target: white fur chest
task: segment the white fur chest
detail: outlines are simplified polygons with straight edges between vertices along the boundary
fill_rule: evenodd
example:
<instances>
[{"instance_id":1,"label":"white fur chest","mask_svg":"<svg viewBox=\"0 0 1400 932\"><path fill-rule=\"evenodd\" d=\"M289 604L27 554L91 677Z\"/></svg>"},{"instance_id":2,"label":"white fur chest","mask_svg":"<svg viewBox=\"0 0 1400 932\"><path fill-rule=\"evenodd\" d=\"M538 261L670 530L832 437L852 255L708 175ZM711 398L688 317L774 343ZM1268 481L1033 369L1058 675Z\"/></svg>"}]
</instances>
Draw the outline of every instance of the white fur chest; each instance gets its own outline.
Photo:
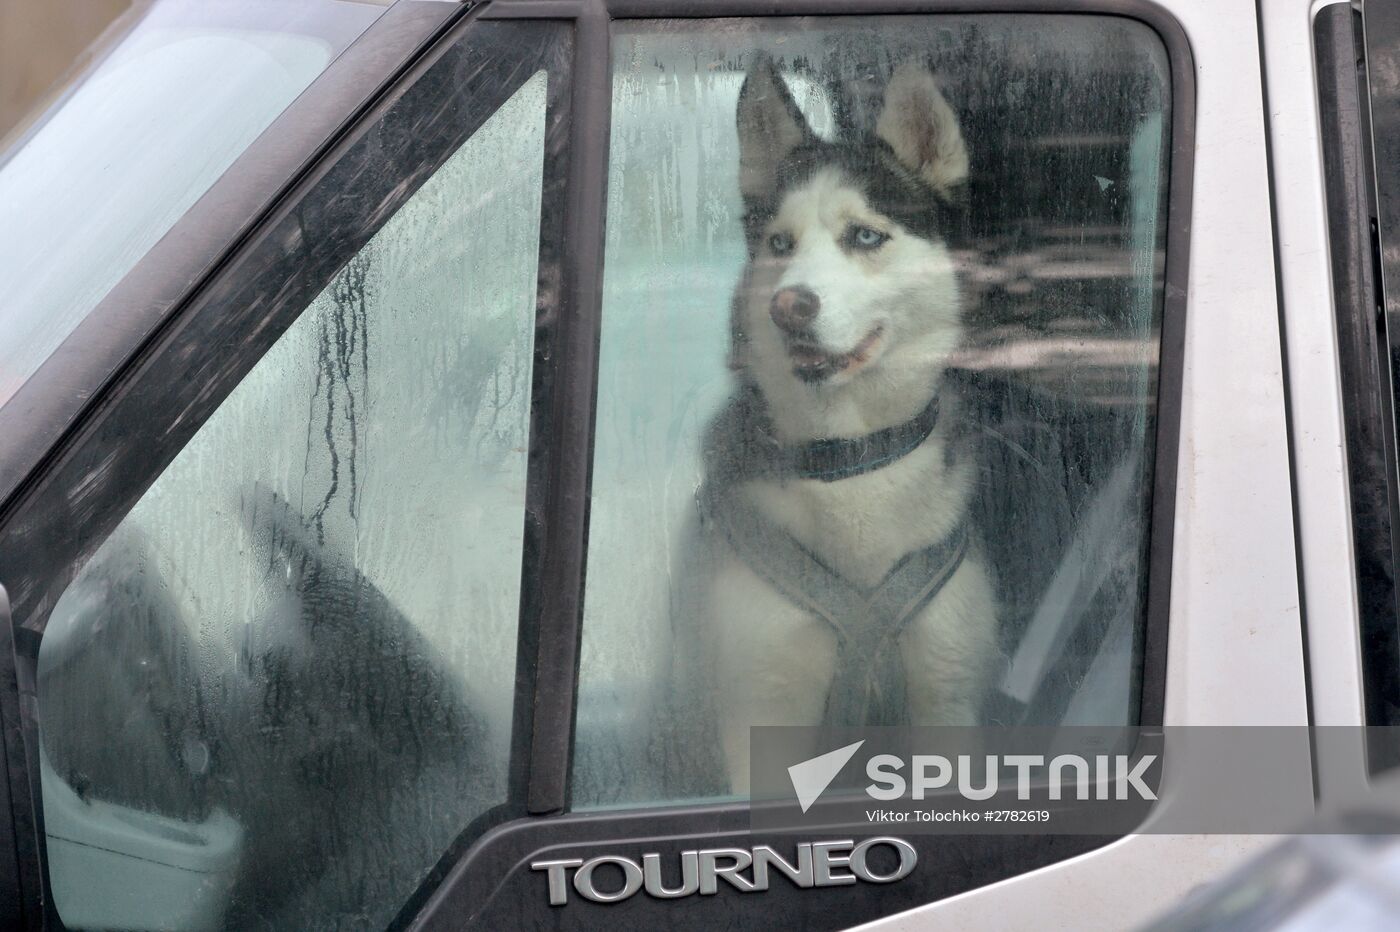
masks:
<instances>
[{"instance_id":1,"label":"white fur chest","mask_svg":"<svg viewBox=\"0 0 1400 932\"><path fill-rule=\"evenodd\" d=\"M875 586L904 555L939 541L964 517L972 481L972 463L965 457L946 462L944 429L935 431L920 447L889 466L833 482L811 479L766 480L749 483L742 492L764 516L780 525L829 567L860 585Z\"/></svg>"}]
</instances>

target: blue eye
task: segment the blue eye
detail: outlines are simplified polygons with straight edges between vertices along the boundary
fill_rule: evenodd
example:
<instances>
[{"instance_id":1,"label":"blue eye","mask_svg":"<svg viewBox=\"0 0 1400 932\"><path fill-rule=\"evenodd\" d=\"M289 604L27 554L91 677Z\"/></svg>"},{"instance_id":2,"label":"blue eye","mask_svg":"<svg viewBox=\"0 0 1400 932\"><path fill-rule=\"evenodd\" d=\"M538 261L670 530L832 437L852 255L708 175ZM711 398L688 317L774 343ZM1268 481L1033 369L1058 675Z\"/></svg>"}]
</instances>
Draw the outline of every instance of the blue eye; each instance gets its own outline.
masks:
<instances>
[{"instance_id":1,"label":"blue eye","mask_svg":"<svg viewBox=\"0 0 1400 932\"><path fill-rule=\"evenodd\" d=\"M794 244L793 238L787 233L774 233L769 237L768 244L771 251L778 256L785 256L792 252Z\"/></svg>"},{"instance_id":2,"label":"blue eye","mask_svg":"<svg viewBox=\"0 0 1400 932\"><path fill-rule=\"evenodd\" d=\"M873 250L883 245L890 237L886 234L872 228L861 226L853 226L850 231L848 237L851 244L857 248L867 250Z\"/></svg>"}]
</instances>

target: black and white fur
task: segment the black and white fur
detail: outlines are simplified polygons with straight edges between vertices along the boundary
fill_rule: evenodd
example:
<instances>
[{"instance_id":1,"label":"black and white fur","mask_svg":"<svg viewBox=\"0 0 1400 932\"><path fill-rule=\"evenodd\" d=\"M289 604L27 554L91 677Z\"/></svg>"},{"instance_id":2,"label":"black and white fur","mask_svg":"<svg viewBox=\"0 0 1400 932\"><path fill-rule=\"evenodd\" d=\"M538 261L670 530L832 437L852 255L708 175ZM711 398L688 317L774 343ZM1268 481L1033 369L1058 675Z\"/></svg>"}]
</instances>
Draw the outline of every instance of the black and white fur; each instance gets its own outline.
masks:
<instances>
[{"instance_id":1,"label":"black and white fur","mask_svg":"<svg viewBox=\"0 0 1400 932\"><path fill-rule=\"evenodd\" d=\"M860 437L913 419L946 387L945 370L964 339L961 295L947 240L968 172L968 153L956 117L928 69L909 63L894 71L872 136L855 141L827 142L813 134L772 62L761 58L746 77L737 107L748 258L733 304L733 359L741 390L758 390L777 442L790 446L820 438ZM966 519L976 478L975 458L962 452L956 398L946 397L937 427L920 446L889 465L836 481L787 477L746 477L735 493L841 575L862 586L874 587L903 556L937 543ZM836 637L828 624L794 605L731 552L716 563L705 600L719 735L732 790L748 789L750 725L820 725L837 657ZM990 572L975 545L945 586L908 626L900 641L912 724L976 724L998 650L997 604Z\"/></svg>"}]
</instances>

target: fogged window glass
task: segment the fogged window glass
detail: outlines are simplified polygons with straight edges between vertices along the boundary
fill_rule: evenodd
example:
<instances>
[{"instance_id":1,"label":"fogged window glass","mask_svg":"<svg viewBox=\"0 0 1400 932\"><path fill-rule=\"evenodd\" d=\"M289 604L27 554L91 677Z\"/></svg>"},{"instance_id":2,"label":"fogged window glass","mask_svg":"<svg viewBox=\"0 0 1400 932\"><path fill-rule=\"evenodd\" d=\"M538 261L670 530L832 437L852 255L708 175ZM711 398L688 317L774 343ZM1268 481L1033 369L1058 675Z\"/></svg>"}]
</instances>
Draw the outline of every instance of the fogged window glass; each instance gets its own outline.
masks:
<instances>
[{"instance_id":1,"label":"fogged window glass","mask_svg":"<svg viewBox=\"0 0 1400 932\"><path fill-rule=\"evenodd\" d=\"M620 23L615 34L604 303L574 798L583 807L746 793L750 725L1129 723L1137 721L1162 286L1169 80L1165 50L1151 29L1122 17L988 15Z\"/></svg>"},{"instance_id":2,"label":"fogged window glass","mask_svg":"<svg viewBox=\"0 0 1400 932\"><path fill-rule=\"evenodd\" d=\"M391 919L453 839L487 808L504 800L514 676L544 136L545 74L526 82L373 237L251 371L102 546L56 605L41 643L39 673L44 818L55 903L70 928L381 928Z\"/></svg>"}]
</instances>

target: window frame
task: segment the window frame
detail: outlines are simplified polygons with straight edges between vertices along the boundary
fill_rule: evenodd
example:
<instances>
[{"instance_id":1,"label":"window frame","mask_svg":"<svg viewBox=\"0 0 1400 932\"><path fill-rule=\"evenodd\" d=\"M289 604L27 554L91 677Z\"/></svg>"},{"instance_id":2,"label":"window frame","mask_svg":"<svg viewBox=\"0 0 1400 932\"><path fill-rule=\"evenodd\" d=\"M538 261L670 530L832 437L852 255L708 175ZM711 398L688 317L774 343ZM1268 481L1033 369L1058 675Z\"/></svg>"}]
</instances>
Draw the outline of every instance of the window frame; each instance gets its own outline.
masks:
<instances>
[{"instance_id":1,"label":"window frame","mask_svg":"<svg viewBox=\"0 0 1400 932\"><path fill-rule=\"evenodd\" d=\"M1172 113L1167 175L1166 245L1149 544L1147 611L1143 630L1140 724L1148 728L1163 725L1172 555L1183 374L1195 115L1195 63L1185 32L1166 8L1147 0L788 0L780 8L761 0L496 0L484 15L496 18L544 15L574 16L579 28L580 69L576 79L603 83L596 101L581 100L576 111L580 122L600 122L592 145L602 148L598 187L604 188L609 124L611 20L737 17L965 13L1076 13L1123 16L1144 23L1162 39L1171 69ZM765 839L749 835L747 806L733 802L570 813L569 785L582 620L582 577L569 613L546 618L557 652L546 661L549 644L541 644L540 683L552 682L544 673L568 674L570 688L535 697L554 712L548 720L535 719L537 748L567 746L569 753L564 761L535 760L531 783L532 814L561 813L553 818L520 820L497 827L472 845L451 869L411 926L416 929L459 928L464 918L491 927L489 903L504 902L518 921L550 922L539 876L531 876L526 862L547 857L589 856L600 848L637 855L643 847L625 841L647 839L646 850L670 859L702 838L716 847L772 841L779 845L814 839L797 836ZM932 893L927 885L905 901L906 881L869 896L826 897L777 884L759 899L765 908L835 926L866 921L1075 856L1115 840L1109 837L1065 836L1018 837L960 836L965 860L1014 866L975 878L959 875ZM586 329L592 344L575 348L596 364L586 383L588 404L576 420L591 425L581 449L570 452L591 462L601 292L595 292ZM672 927L706 928L719 914L667 908L662 901L650 901L655 912L628 915L625 921L646 924L661 917ZM574 898L569 905L579 923L618 921L622 915ZM909 837L924 858L940 846L937 836ZM600 196L592 236L603 242L605 196ZM589 489L579 491L585 536L577 542L585 549ZM567 740L542 738L541 727L567 728ZM568 693L572 709L566 718L557 708ZM579 161L599 159L599 152L579 151Z\"/></svg>"},{"instance_id":2,"label":"window frame","mask_svg":"<svg viewBox=\"0 0 1400 932\"><path fill-rule=\"evenodd\" d=\"M109 531L165 465L113 469L93 446L130 406L129 393L164 379L149 363L191 324L208 294L240 273L239 263L266 238L276 218L346 151L359 128L375 120L473 21L546 20L567 22L573 36L573 68L557 151L547 150L545 200L558 191L561 282L554 320L537 334L530 434L526 530L510 777L511 804L466 830L401 911L395 926L437 927L479 918L523 877L528 898L506 903L520 921L546 902L525 862L542 850L620 839L650 839L647 849L673 853L702 839L748 836L745 806L720 804L577 814L569 812L595 413L611 89L612 19L968 13L1079 13L1134 18L1155 31L1167 51L1172 92L1164 275L1140 708L1142 725L1161 725L1163 716L1185 327L1195 115L1195 71L1187 35L1167 9L1147 0L791 0L778 7L769 0L490 0L477 6L405 1L389 9L235 164L91 315L0 416L0 435L23 438L0 449L0 555L47 528L52 539L20 561L34 574L18 588L21 609L38 597L44 613L69 579L54 577ZM1067 836L967 836L977 847L960 856L991 871L921 872L930 883L880 889L879 897L775 890L746 902L831 923L867 920L1070 857L1114 839ZM17 685L0 689L23 896L30 926L62 927L48 897L38 796L33 667L41 634L31 627L3 626L0 643L14 635ZM204 350L225 359L217 386L188 414L165 407L145 412L146 419L177 421L186 440L270 344ZM704 924L714 914L682 908L665 912L671 924ZM83 454L92 459L92 483L61 478ZM923 856L939 845L939 838L915 839ZM578 921L603 918L574 901ZM0 583L15 579L10 561Z\"/></svg>"},{"instance_id":3,"label":"window frame","mask_svg":"<svg viewBox=\"0 0 1400 932\"><path fill-rule=\"evenodd\" d=\"M1400 474L1397 470L1394 380L1388 355L1381 255L1382 232L1377 221L1377 180L1373 157L1366 41L1362 12L1343 2L1320 8L1311 26L1316 67L1332 292L1337 334L1355 578L1358 602L1357 631L1366 726L1390 726L1400 722L1400 635L1395 625L1400 596L1396 588L1396 561L1400 554ZM1366 729L1366 768L1373 774L1400 766L1400 744L1386 737L1386 728Z\"/></svg>"},{"instance_id":4,"label":"window frame","mask_svg":"<svg viewBox=\"0 0 1400 932\"><path fill-rule=\"evenodd\" d=\"M1194 164L1195 86L1194 61L1187 35L1168 9L1151 0L786 0L779 8L766 0L491 0L481 15L488 19L560 17L576 21L580 58L574 82L592 89L577 96L574 111L588 142L574 153L579 166L596 164L597 195L588 203L570 201L573 208L597 210L583 227L599 245L597 265L569 271L581 281L580 293L591 294L586 320L577 321L581 341L569 349L595 363L593 372L570 383L570 394L586 390L588 404L571 406L576 425L589 424L579 446L568 449L571 456L587 456L585 471L591 473L592 432L596 403L596 366L601 309L602 246L605 228L607 155L610 114L611 20L983 13L1080 14L1119 16L1141 22L1153 30L1163 42L1171 69L1172 115L1167 174L1166 256L1154 447L1147 615L1141 647L1144 664L1141 686L1140 723L1145 726L1162 725L1165 706L1166 656L1185 327L1192 173ZM569 673L576 704L578 655L582 634L582 552L569 559L581 569L577 598L556 597L552 604L569 609L550 632L558 638L557 654L542 644L540 675ZM541 814L567 810L570 762L555 770L541 772L532 779L530 812ZM572 749L573 712L563 716L558 698L536 697L541 708L548 709L548 726L568 729L568 747ZM576 543L585 551L590 490L587 482L576 489L584 534ZM557 739L540 739L541 745L560 746ZM1173 217L1187 216L1187 222L1172 224Z\"/></svg>"},{"instance_id":5,"label":"window frame","mask_svg":"<svg viewBox=\"0 0 1400 932\"><path fill-rule=\"evenodd\" d=\"M38 387L65 394L54 405L91 398L61 438L53 442L40 422L24 438L34 463L6 474L15 481L0 510L0 553L7 555L0 582L9 586L1 641L14 640L0 684L8 783L14 801L0 816L13 830L24 928L64 928L49 891L39 774L36 670L42 631L53 605L81 566L204 423L341 268L536 69L549 69L542 183L541 256L547 241L558 242L569 150L572 37L568 24L519 30L525 50L509 68L492 67L470 75L441 98L452 105L395 117L392 107L408 95L433 93L433 67L471 41L467 33L479 18L468 5L414 2L397 6L361 36L349 61L334 64L236 163L133 270L63 348L63 354L86 362L64 382L49 362ZM374 164L379 149L361 142L387 115L404 163L366 183L368 196L315 201L319 184L337 170L361 181L357 168ZM482 816L469 834L524 810L526 767L513 740L506 803ZM552 329L537 322L536 370ZM36 416L27 404L0 430ZM566 308L553 307L553 320L569 319ZM527 487L540 486L533 460ZM510 24L496 23L496 32L512 32Z\"/></svg>"},{"instance_id":6,"label":"window frame","mask_svg":"<svg viewBox=\"0 0 1400 932\"><path fill-rule=\"evenodd\" d=\"M1380 171L1400 152L1400 94L1370 76L1400 65L1400 12L1392 5L1334 3L1318 10L1312 28L1317 80L1332 293L1337 334L1355 579L1358 606L1356 634L1361 676L1365 766L1372 776L1400 766L1400 654L1400 460L1400 265L1393 248L1400 236L1400 173Z\"/></svg>"}]
</instances>

